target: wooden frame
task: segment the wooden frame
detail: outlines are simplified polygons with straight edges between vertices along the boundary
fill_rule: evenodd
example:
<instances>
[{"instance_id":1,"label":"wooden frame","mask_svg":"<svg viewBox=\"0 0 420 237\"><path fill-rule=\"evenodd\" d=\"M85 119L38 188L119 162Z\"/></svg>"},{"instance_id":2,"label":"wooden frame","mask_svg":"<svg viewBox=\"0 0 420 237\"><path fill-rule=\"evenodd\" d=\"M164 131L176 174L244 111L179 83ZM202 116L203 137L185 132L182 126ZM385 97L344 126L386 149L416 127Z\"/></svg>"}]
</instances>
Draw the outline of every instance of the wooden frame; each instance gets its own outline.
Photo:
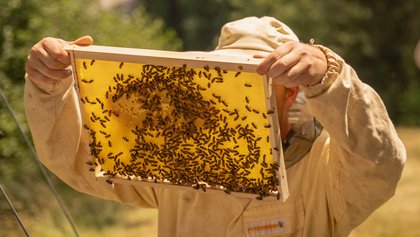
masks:
<instances>
[{"instance_id":1,"label":"wooden frame","mask_svg":"<svg viewBox=\"0 0 420 237\"><path fill-rule=\"evenodd\" d=\"M112 66L102 66L102 70L111 70L106 67L113 67L117 70L122 70L126 67L137 68L138 65L144 69L147 65L163 67L168 70L178 68L183 68L192 72L199 71L200 79L206 72L221 75L217 78L219 84L212 84L216 77L208 78L208 88L197 86L197 91L208 91L208 95L213 87L222 88L223 83L229 85L229 80L233 81L240 74L247 76L257 77L256 68L260 60L249 57L230 56L206 52L180 52L99 46L80 46L72 45L65 48L70 54L74 74L76 91L78 93L84 126L89 128L84 130L89 138L89 133L99 132L99 128L93 129L95 119L98 125L100 120L86 113L95 114L86 108L98 106L99 101L103 108L104 92L100 98L96 97L97 101L86 102L88 93L100 93L101 84L94 85L98 79L92 77L101 73L101 79L106 82L97 82L112 84L112 75L108 78L109 73L93 71L98 69L88 69L100 64ZM253 192L231 191L222 186L215 187L199 180L196 187L205 191L220 193L220 191L241 197L272 198L281 198L284 202L289 196L280 135L280 128L278 122L274 91L271 78L258 76L263 80L263 89L265 106L261 112L269 126L264 128L260 125L258 131L267 129L267 141L271 146L272 161L276 169L275 175L278 180L276 192L263 193ZM111 174L105 170L104 162L97 162L99 156L92 150L93 156L96 160L91 161L95 166L91 167L97 177L105 179L109 182L128 183L140 182L146 185L170 187L191 189L193 185L170 182L165 179L152 179L131 175ZM125 74L114 74L114 81L119 80L129 72L129 77L134 78L133 69L126 69ZM224 110L232 114L236 112L235 118L228 121L239 121L238 110L226 106ZM242 108L244 114L252 111L246 104L250 102L246 98L245 106L249 112ZM233 98L237 95L224 91L226 98ZM191 80L200 80L196 74ZM264 172L261 167L261 174L264 179ZM254 108L254 113L261 113ZM251 85L242 82L246 87ZM223 81L224 74L228 78ZM107 104L115 103L116 99ZM256 125L252 122L256 132ZM262 143L260 138L257 144ZM219 98L219 102L225 102ZM246 116L242 116L244 122ZM225 126L231 122L225 122ZM226 117L220 116L226 120L227 113ZM112 91L111 86L108 91ZM103 119L103 123L108 122ZM92 145L92 136L90 136L91 141ZM236 147L241 148L238 144ZM90 75L89 70L92 70Z\"/></svg>"}]
</instances>

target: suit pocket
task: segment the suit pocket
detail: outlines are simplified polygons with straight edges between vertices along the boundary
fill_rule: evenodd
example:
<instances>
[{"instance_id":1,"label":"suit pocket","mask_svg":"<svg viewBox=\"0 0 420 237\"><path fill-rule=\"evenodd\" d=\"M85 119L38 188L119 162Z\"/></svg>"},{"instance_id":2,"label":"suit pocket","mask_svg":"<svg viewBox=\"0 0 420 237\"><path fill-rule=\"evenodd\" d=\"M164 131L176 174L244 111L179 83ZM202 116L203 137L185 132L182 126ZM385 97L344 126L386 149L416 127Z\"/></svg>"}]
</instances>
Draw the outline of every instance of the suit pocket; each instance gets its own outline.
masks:
<instances>
[{"instance_id":1,"label":"suit pocket","mask_svg":"<svg viewBox=\"0 0 420 237\"><path fill-rule=\"evenodd\" d=\"M245 209L243 217L243 232L245 237L274 237L278 236L282 237L291 236L295 237L302 236L304 224L304 211L302 199L301 197L294 199L290 198L284 203L278 200L257 202L253 203L252 207Z\"/></svg>"}]
</instances>

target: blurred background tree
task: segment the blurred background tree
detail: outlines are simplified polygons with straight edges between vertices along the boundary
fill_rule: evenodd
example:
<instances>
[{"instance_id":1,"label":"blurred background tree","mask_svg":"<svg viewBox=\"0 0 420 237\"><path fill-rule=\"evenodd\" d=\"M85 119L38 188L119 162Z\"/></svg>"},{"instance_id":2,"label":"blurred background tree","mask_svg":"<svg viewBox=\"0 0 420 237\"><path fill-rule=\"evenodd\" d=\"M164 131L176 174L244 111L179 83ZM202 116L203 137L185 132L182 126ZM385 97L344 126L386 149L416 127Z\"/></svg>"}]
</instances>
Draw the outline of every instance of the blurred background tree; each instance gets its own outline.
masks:
<instances>
[{"instance_id":1,"label":"blurred background tree","mask_svg":"<svg viewBox=\"0 0 420 237\"><path fill-rule=\"evenodd\" d=\"M313 1L307 0L152 0L94 0L90 1L76 0L0 0L0 86L7 96L25 133L29 134L24 116L22 100L24 80L24 68L30 48L43 37L50 36L71 40L84 35L91 35L95 40L95 44L116 46L172 50L212 50L216 45L220 29L224 23L247 16L261 16L266 15L276 17L291 27L304 43L312 38L318 43L327 46L336 52L355 68L362 80L375 88L384 100L392 118L397 125L420 125L420 70L415 67L413 59L413 50L420 37L420 1L372 0L368 1L330 0ZM4 185L19 208L28 219L34 219L47 224L52 236L63 236L61 228L70 233L69 228L57 224L63 219L30 153L4 104L0 104L0 183ZM81 226L93 225L97 229L105 223L123 222L124 208L111 205L73 191L59 181L55 180L67 202L77 206L70 209L77 218L76 223ZM21 232L16 231L17 223L9 221L11 214L5 202L0 201L0 236L19 236ZM94 212L99 209L103 215L93 217L85 214L86 209ZM35 189L44 196L33 195ZM104 7L106 3L113 3L111 8ZM36 226L30 226L33 231L39 231ZM43 232L42 236L48 236Z\"/></svg>"},{"instance_id":2,"label":"blurred background tree","mask_svg":"<svg viewBox=\"0 0 420 237\"><path fill-rule=\"evenodd\" d=\"M19 122L23 127L25 133L29 135L23 110L23 101L24 69L28 54L32 46L43 37L50 36L73 40L83 35L91 35L95 40L96 44L106 45L173 50L180 50L182 43L177 37L174 31L166 28L163 20L149 17L143 7L139 6L129 11L125 7L108 9L103 8L99 1L68 0L0 0L0 30L0 84L1 88L8 98ZM67 232L71 237L72 231L68 226L58 223L65 223L65 219L47 186L35 162L4 103L0 103L0 181L23 216L24 220L37 220L38 224L34 221L29 224L30 232L36 236L64 236ZM116 206L106 205L100 201L95 201L69 189L57 179L55 181L67 202L75 205L71 210L74 215L78 217L77 224L82 225L100 226L104 223L123 221L116 213L123 215L124 211L116 212ZM19 229L6 202L0 193L0 236L21 236L22 233ZM102 215L85 216L86 210L101 210ZM47 225L50 233L41 230L43 225ZM35 191L44 195L34 195ZM117 210L125 210L119 206Z\"/></svg>"},{"instance_id":3,"label":"blurred background tree","mask_svg":"<svg viewBox=\"0 0 420 237\"><path fill-rule=\"evenodd\" d=\"M420 37L420 1L397 2L392 0L351 1L347 0L324 0L320 1L302 0L249 0L245 2L240 0L205 0L201 1L185 0L139 0L137 5L144 5L148 13L165 20L168 26L174 28L184 43L184 50L210 50L215 47L220 28L225 22L248 16L273 16L290 26L303 42L308 42L312 38L318 43L327 46L336 52L355 68L362 80L376 89L383 99L394 122L401 125L420 125L420 72L415 66L413 59L413 52L416 44Z\"/></svg>"}]
</instances>

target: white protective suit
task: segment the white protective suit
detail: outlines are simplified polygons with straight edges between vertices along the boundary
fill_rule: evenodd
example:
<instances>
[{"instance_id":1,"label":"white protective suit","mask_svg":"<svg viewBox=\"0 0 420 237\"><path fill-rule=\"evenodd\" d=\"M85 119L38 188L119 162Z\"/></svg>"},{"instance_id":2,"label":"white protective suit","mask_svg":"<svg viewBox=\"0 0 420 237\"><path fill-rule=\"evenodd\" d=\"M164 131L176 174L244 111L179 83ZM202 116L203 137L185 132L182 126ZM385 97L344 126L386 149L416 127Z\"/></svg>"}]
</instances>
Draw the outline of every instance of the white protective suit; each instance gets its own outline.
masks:
<instances>
[{"instance_id":1,"label":"white protective suit","mask_svg":"<svg viewBox=\"0 0 420 237\"><path fill-rule=\"evenodd\" d=\"M291 139L289 148L285 152L286 162L290 162L287 171L290 194L288 201L246 199L224 194L211 194L193 190L180 191L171 189L145 187L140 184L136 185L118 184L110 185L103 180L96 180L93 173L89 171L85 162L91 160L87 138L83 135L80 109L72 78L68 78L55 84L36 84L26 77L25 96L25 104L26 114L38 154L42 162L55 174L66 183L78 191L102 198L139 206L159 208L158 232L160 237L169 237L180 236L184 237L259 236L346 236L375 210L393 195L401 174L406 158L405 148L397 135L396 131L378 94L370 87L359 80L354 70L337 55L325 47L317 46L325 52L328 60L328 71L322 82L316 85L301 88L307 98L306 107L323 127L322 132L312 139L308 145L300 143L309 139ZM298 39L286 25L270 17L257 18L252 17L226 24L223 28L218 47L214 53L243 55L248 57L255 52L270 52L285 41Z\"/></svg>"}]
</instances>

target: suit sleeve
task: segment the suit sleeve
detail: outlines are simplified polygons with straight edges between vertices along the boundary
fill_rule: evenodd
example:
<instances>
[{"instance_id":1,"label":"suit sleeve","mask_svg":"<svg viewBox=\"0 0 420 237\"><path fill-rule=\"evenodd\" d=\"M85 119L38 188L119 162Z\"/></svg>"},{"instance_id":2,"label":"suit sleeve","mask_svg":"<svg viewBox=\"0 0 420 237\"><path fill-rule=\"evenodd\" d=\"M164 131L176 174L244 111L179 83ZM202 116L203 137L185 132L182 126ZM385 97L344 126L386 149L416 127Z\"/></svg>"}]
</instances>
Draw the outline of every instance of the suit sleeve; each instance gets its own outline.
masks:
<instances>
[{"instance_id":1,"label":"suit sleeve","mask_svg":"<svg viewBox=\"0 0 420 237\"><path fill-rule=\"evenodd\" d=\"M82 134L81 116L75 90L73 86L73 79L70 77L62 81L58 81L54 84L36 84L26 76L24 98L25 112L32 135L37 153L42 163L60 179L73 188L81 192L101 198L144 207L157 207L157 202L154 189L137 185L115 184L111 185L102 180L97 180L94 173L89 171L89 166L85 163L91 159L88 143L88 139Z\"/></svg>"},{"instance_id":2,"label":"suit sleeve","mask_svg":"<svg viewBox=\"0 0 420 237\"><path fill-rule=\"evenodd\" d=\"M328 49L320 46L326 54L328 61L328 73L320 85L302 87L308 98L308 105L311 111L320 122L330 135L329 148L329 157L327 162L329 178L327 182L328 191L327 195L336 223L341 223L349 230L336 230L340 232L348 232L363 221L377 208L394 195L406 158L405 148L398 135L382 101L378 94L369 86L360 81L355 71L338 56Z\"/></svg>"}]
</instances>

